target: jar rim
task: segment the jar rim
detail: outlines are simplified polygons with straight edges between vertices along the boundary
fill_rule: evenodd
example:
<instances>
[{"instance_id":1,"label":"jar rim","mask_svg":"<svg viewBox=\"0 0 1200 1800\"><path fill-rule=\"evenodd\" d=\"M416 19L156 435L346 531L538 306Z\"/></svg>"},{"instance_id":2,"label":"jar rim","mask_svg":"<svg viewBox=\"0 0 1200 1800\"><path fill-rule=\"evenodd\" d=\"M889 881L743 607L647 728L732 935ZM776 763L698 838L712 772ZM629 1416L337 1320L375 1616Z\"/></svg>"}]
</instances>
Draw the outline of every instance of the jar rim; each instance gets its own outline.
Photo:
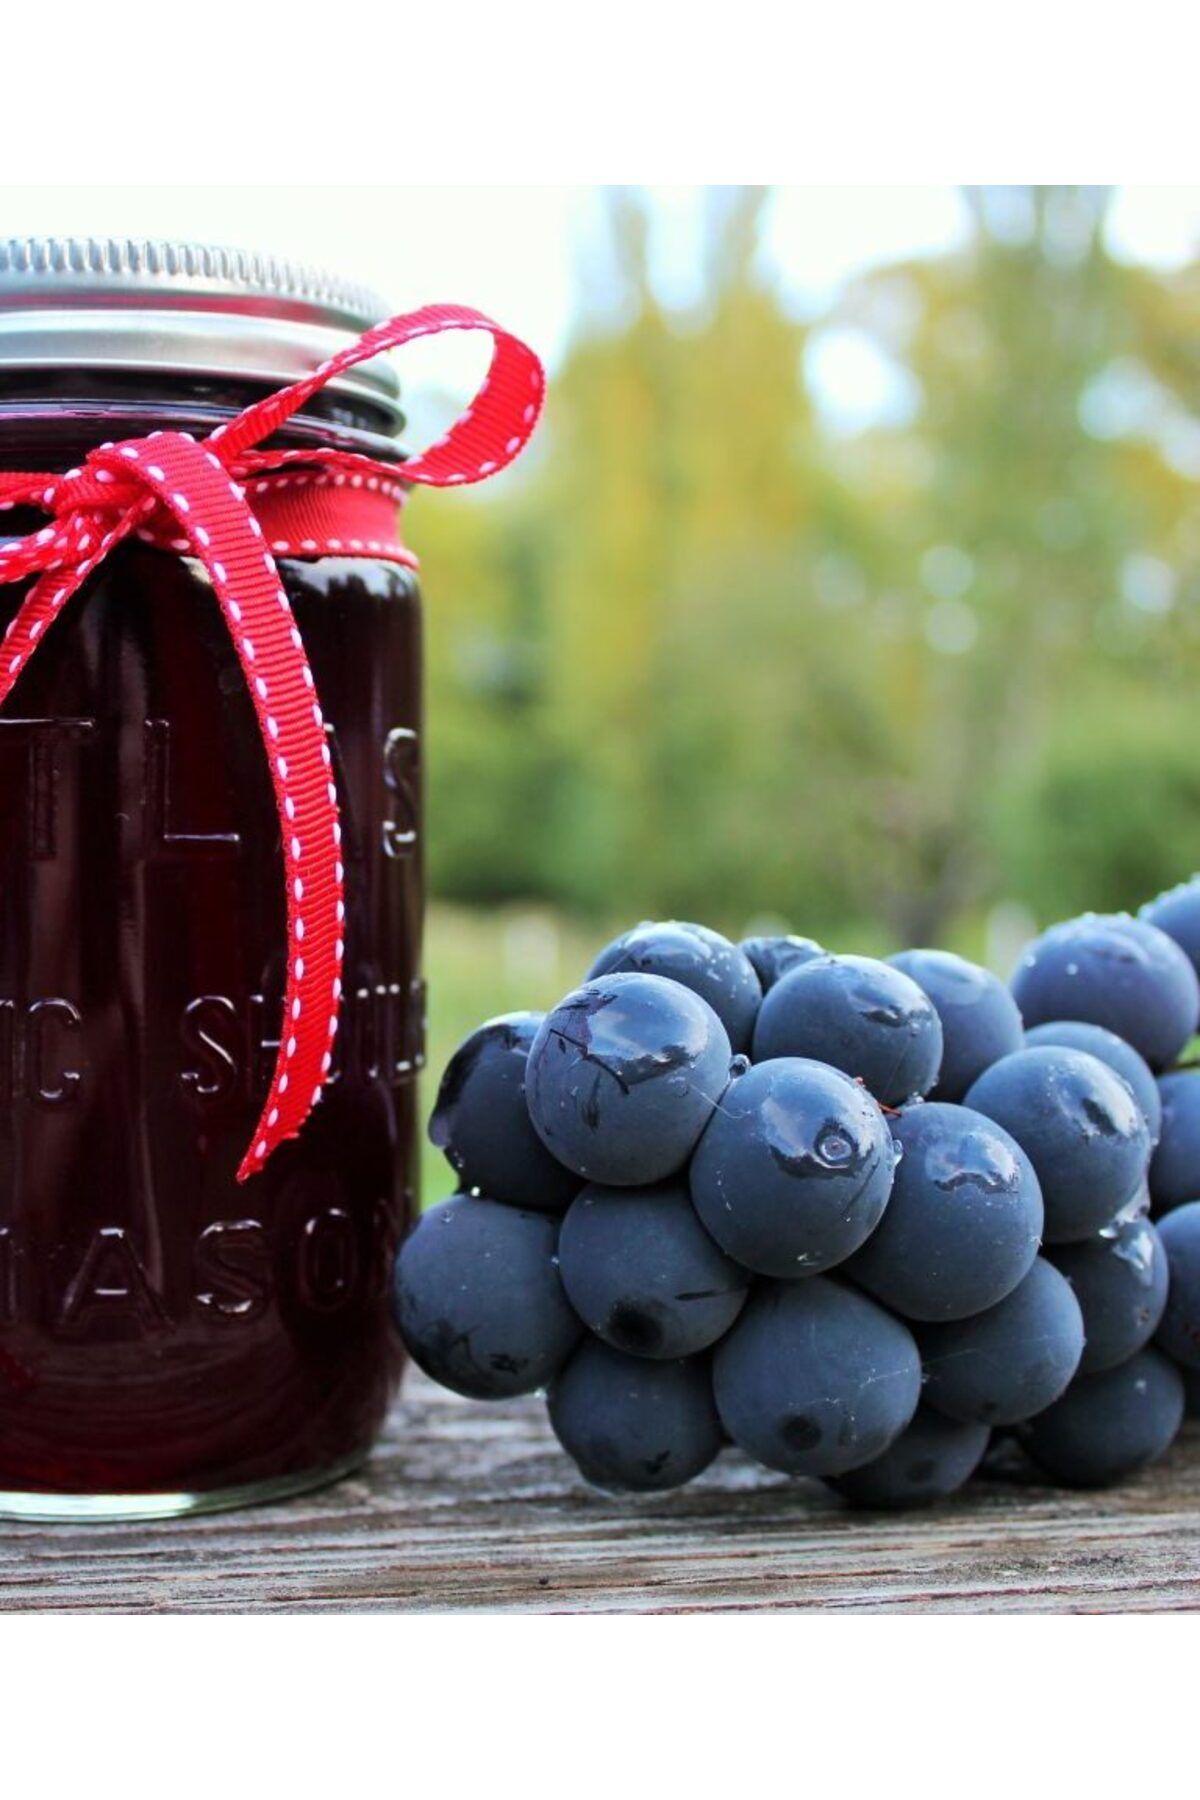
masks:
<instances>
[{"instance_id":1,"label":"jar rim","mask_svg":"<svg viewBox=\"0 0 1200 1800\"><path fill-rule=\"evenodd\" d=\"M84 368L226 377L278 386L302 378L391 311L386 302L369 290L290 260L224 246L185 242L87 237L0 239L0 369ZM329 382L330 390L373 402L398 418L400 386L391 362L381 356L351 368Z\"/></svg>"}]
</instances>

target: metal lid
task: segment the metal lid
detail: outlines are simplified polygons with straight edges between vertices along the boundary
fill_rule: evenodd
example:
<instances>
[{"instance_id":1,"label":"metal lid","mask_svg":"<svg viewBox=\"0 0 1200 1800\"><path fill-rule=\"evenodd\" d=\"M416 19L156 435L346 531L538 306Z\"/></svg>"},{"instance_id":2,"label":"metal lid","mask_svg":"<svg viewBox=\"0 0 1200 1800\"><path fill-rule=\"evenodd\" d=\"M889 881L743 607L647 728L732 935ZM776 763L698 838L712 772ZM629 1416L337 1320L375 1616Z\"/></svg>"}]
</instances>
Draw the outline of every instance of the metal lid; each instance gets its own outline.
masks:
<instances>
[{"instance_id":1,"label":"metal lid","mask_svg":"<svg viewBox=\"0 0 1200 1800\"><path fill-rule=\"evenodd\" d=\"M282 385L306 374L392 310L379 296L304 266L258 253L195 243L67 237L0 240L0 369L62 367L181 372ZM366 399L397 414L400 384L388 358L376 358L329 382L330 390Z\"/></svg>"}]
</instances>

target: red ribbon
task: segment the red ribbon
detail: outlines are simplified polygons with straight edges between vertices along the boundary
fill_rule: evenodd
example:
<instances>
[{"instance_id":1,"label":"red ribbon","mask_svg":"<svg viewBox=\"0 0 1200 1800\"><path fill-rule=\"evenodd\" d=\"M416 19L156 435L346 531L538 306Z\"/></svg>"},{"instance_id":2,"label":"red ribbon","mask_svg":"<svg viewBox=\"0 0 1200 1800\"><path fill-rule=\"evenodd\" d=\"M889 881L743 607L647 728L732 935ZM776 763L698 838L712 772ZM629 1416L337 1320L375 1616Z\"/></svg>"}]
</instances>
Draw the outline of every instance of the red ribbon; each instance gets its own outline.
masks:
<instances>
[{"instance_id":1,"label":"red ribbon","mask_svg":"<svg viewBox=\"0 0 1200 1800\"><path fill-rule=\"evenodd\" d=\"M0 507L36 506L54 521L31 536L0 543L0 584L36 577L9 625L0 652L0 704L4 702L49 625L104 557L131 533L201 560L211 580L253 700L275 791L287 887L288 963L280 1050L262 1115L238 1172L239 1181L260 1169L280 1142L299 1133L329 1073L342 991L344 901L338 806L320 703L275 557L344 554L413 562L394 532L400 481L441 487L476 482L498 472L520 453L537 423L546 385L540 361L528 347L478 312L437 304L382 323L302 380L258 402L201 440L177 431L102 445L66 474L0 473ZM491 333L494 349L488 373L470 408L439 442L400 468L337 449L261 450L256 448L340 372L416 338L464 328Z\"/></svg>"}]
</instances>

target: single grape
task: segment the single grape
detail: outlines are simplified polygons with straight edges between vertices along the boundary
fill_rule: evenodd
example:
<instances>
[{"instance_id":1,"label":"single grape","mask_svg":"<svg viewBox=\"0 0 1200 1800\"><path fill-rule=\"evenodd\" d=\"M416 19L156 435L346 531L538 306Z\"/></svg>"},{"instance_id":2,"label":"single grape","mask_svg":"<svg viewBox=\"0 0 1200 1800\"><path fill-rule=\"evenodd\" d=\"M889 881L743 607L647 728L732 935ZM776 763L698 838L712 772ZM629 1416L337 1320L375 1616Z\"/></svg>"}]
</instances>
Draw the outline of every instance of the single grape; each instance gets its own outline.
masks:
<instances>
[{"instance_id":1,"label":"single grape","mask_svg":"<svg viewBox=\"0 0 1200 1800\"><path fill-rule=\"evenodd\" d=\"M617 973L592 980L566 997L543 1021L530 1051L526 1079L527 1106L536 1132L552 1154L581 1177L607 1186L647 1186L674 1175L686 1162L730 1078L731 1050L724 1026L704 1000L680 984L656 975Z\"/></svg>"},{"instance_id":2,"label":"single grape","mask_svg":"<svg viewBox=\"0 0 1200 1800\"><path fill-rule=\"evenodd\" d=\"M943 1033L943 1055L937 1081L929 1098L952 1102L961 1100L976 1078L1001 1057L1023 1047L1022 1017L1007 987L993 973L953 953L932 949L913 949L889 957L889 963L910 977L927 995L938 1013Z\"/></svg>"},{"instance_id":3,"label":"single grape","mask_svg":"<svg viewBox=\"0 0 1200 1800\"><path fill-rule=\"evenodd\" d=\"M885 1118L868 1093L840 1071L806 1059L782 1058L757 1064L732 1082L697 1146L688 1172L692 1199L703 1224L728 1255L752 1271L785 1279L814 1275L844 1260L867 1239L882 1215L891 1190L895 1151Z\"/></svg>"},{"instance_id":4,"label":"single grape","mask_svg":"<svg viewBox=\"0 0 1200 1800\"><path fill-rule=\"evenodd\" d=\"M569 1299L586 1325L609 1344L625 1353L672 1360L705 1350L726 1332L743 1306L750 1276L722 1251L701 1225L682 1181L640 1190L585 1187L573 1202L562 1223L559 1240L560 1274Z\"/></svg>"},{"instance_id":5,"label":"single grape","mask_svg":"<svg viewBox=\"0 0 1200 1800\"><path fill-rule=\"evenodd\" d=\"M549 1387L549 1421L561 1445L590 1484L611 1491L656 1491L682 1486L703 1471L722 1449L723 1434L713 1400L707 1357L657 1361L626 1355L594 1339L586 1339Z\"/></svg>"},{"instance_id":6,"label":"single grape","mask_svg":"<svg viewBox=\"0 0 1200 1800\"><path fill-rule=\"evenodd\" d=\"M1200 1371L1200 1201L1192 1201L1173 1210L1160 1222L1159 1229L1169 1268L1169 1291L1156 1339L1157 1345L1180 1364L1192 1370Z\"/></svg>"},{"instance_id":7,"label":"single grape","mask_svg":"<svg viewBox=\"0 0 1200 1800\"><path fill-rule=\"evenodd\" d=\"M1180 1373L1184 1382L1185 1405L1185 1416L1189 1418L1200 1418L1200 1370L1181 1368Z\"/></svg>"},{"instance_id":8,"label":"single grape","mask_svg":"<svg viewBox=\"0 0 1200 1800\"><path fill-rule=\"evenodd\" d=\"M845 1273L889 1308L912 1320L957 1320L983 1311L1012 1291L1032 1267L1043 1232L1043 1204L1037 1177L1026 1153L1002 1127L968 1107L928 1101L907 1107L892 1122L892 1132L900 1151L890 1199L880 1224L848 1265Z\"/></svg>"},{"instance_id":9,"label":"single grape","mask_svg":"<svg viewBox=\"0 0 1200 1800\"><path fill-rule=\"evenodd\" d=\"M1051 1021L1030 1029L1025 1035L1026 1047L1054 1046L1082 1051L1105 1063L1128 1083L1146 1120L1151 1144L1157 1144L1161 1129L1162 1105L1155 1077L1143 1057L1124 1040L1104 1027L1080 1021Z\"/></svg>"},{"instance_id":10,"label":"single grape","mask_svg":"<svg viewBox=\"0 0 1200 1800\"><path fill-rule=\"evenodd\" d=\"M445 1069L429 1126L430 1141L445 1154L465 1190L477 1190L492 1199L528 1209L562 1213L580 1187L579 1178L557 1161L543 1145L530 1120L524 1092L528 1055L543 1015L526 1011L500 1016L485 1023L462 1042Z\"/></svg>"},{"instance_id":11,"label":"single grape","mask_svg":"<svg viewBox=\"0 0 1200 1800\"><path fill-rule=\"evenodd\" d=\"M1083 1020L1106 1027L1134 1047L1155 1070L1170 1064L1195 1032L1200 1014L1200 982L1192 965L1177 943L1154 925L1123 915L1086 916L1053 926L1029 946L1012 978L1012 991L1028 1027L1065 1019Z\"/></svg>"},{"instance_id":12,"label":"single grape","mask_svg":"<svg viewBox=\"0 0 1200 1800\"><path fill-rule=\"evenodd\" d=\"M880 1457L911 1420L918 1402L921 1377L917 1347L907 1328L868 1298L830 1276L818 1276L803 1282L763 1282L752 1294L736 1324L712 1353L715 1401L727 1433L740 1448L766 1466L795 1474L834 1477Z\"/></svg>"},{"instance_id":13,"label":"single grape","mask_svg":"<svg viewBox=\"0 0 1200 1800\"><path fill-rule=\"evenodd\" d=\"M984 1073L968 1092L966 1103L1001 1124L1025 1150L1039 1179L1045 1207L1045 1240L1052 1244L1089 1238L1115 1217L1144 1179L1150 1150L1148 1126L1128 1084L1106 1065L1083 1051L1040 1045L1006 1056Z\"/></svg>"},{"instance_id":14,"label":"single grape","mask_svg":"<svg viewBox=\"0 0 1200 1800\"><path fill-rule=\"evenodd\" d=\"M988 1425L953 1421L922 1404L909 1424L878 1459L844 1475L832 1478L827 1484L852 1504L864 1507L899 1508L929 1504L948 1497L966 1484L985 1454L991 1435Z\"/></svg>"},{"instance_id":15,"label":"single grape","mask_svg":"<svg viewBox=\"0 0 1200 1800\"><path fill-rule=\"evenodd\" d=\"M1188 1069L1162 1076L1157 1083L1163 1109L1159 1140L1150 1164L1149 1185L1155 1213L1160 1214L1200 1197L1200 1070Z\"/></svg>"},{"instance_id":16,"label":"single grape","mask_svg":"<svg viewBox=\"0 0 1200 1800\"><path fill-rule=\"evenodd\" d=\"M1196 969L1200 972L1200 874L1162 893L1139 908L1139 917L1164 932L1175 941L1189 958Z\"/></svg>"},{"instance_id":17,"label":"single grape","mask_svg":"<svg viewBox=\"0 0 1200 1800\"><path fill-rule=\"evenodd\" d=\"M1050 1248L1049 1258L1072 1286L1084 1319L1085 1345L1079 1373L1095 1374L1126 1361L1154 1336L1167 1301L1168 1261L1158 1231L1146 1216L1141 1195L1093 1238Z\"/></svg>"},{"instance_id":18,"label":"single grape","mask_svg":"<svg viewBox=\"0 0 1200 1800\"><path fill-rule=\"evenodd\" d=\"M1184 1412L1184 1385L1179 1372L1169 1360L1153 1348L1145 1348L1119 1367L1075 1380L1061 1399L1019 1429L1019 1437L1031 1459L1056 1482L1075 1487L1099 1487L1118 1481L1161 1457L1177 1435Z\"/></svg>"},{"instance_id":19,"label":"single grape","mask_svg":"<svg viewBox=\"0 0 1200 1800\"><path fill-rule=\"evenodd\" d=\"M1055 1401L1066 1389L1078 1369L1084 1345L1084 1327L1081 1309L1069 1283L1050 1263L1039 1257L1019 1285L997 1304L974 1317L918 1329L917 1337L926 1373L925 1401L952 1419L1004 1426L1030 1418Z\"/></svg>"},{"instance_id":20,"label":"single grape","mask_svg":"<svg viewBox=\"0 0 1200 1800\"><path fill-rule=\"evenodd\" d=\"M751 937L742 940L740 946L757 973L764 995L791 968L823 956L826 952L814 939L800 936L780 935Z\"/></svg>"},{"instance_id":21,"label":"single grape","mask_svg":"<svg viewBox=\"0 0 1200 1800\"><path fill-rule=\"evenodd\" d=\"M669 978L696 993L710 1005L724 1025L734 1052L748 1051L763 992L756 971L743 950L713 930L692 922L643 922L614 940L599 952L587 974L587 981L615 972L635 972Z\"/></svg>"},{"instance_id":22,"label":"single grape","mask_svg":"<svg viewBox=\"0 0 1200 1800\"><path fill-rule=\"evenodd\" d=\"M809 1058L832 1066L861 1081L880 1103L895 1106L929 1091L937 1077L942 1055L942 1029L938 1015L926 994L904 973L872 958L827 956L805 962L783 975L764 998L754 1033L753 1052L755 1062L784 1057Z\"/></svg>"},{"instance_id":23,"label":"single grape","mask_svg":"<svg viewBox=\"0 0 1200 1800\"><path fill-rule=\"evenodd\" d=\"M544 1214L524 1211L483 1198L458 1194L424 1213L397 1255L393 1280L393 1313L398 1330L415 1362L441 1385L472 1398L490 1400L536 1391L553 1376L582 1336L580 1323L566 1299L555 1263L558 1222Z\"/></svg>"}]
</instances>

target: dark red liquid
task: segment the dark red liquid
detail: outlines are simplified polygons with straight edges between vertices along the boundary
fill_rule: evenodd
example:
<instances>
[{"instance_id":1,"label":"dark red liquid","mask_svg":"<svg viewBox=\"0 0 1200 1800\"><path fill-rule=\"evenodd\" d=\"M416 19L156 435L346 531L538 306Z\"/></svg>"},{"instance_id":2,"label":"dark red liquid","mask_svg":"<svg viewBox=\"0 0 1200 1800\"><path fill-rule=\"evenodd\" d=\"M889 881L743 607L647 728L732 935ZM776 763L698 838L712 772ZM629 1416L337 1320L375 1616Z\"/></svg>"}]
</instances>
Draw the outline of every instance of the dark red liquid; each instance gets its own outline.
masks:
<instances>
[{"instance_id":1,"label":"dark red liquid","mask_svg":"<svg viewBox=\"0 0 1200 1800\"><path fill-rule=\"evenodd\" d=\"M346 850L346 998L333 1081L302 1134L245 1185L233 1179L268 1085L279 1031L285 938L281 856L273 796L251 703L214 598L196 564L137 545L114 553L50 631L0 715L0 1489L66 1494L195 1493L315 1475L361 1457L376 1434L398 1379L401 1352L387 1315L388 1265L411 1208L416 1072L422 1050L419 598L412 576L390 565L335 559L282 567L330 728ZM96 440L150 427L109 421L104 431L75 424L72 445L5 446L10 466L63 467ZM0 617L9 617L17 594L0 588Z\"/></svg>"}]
</instances>

